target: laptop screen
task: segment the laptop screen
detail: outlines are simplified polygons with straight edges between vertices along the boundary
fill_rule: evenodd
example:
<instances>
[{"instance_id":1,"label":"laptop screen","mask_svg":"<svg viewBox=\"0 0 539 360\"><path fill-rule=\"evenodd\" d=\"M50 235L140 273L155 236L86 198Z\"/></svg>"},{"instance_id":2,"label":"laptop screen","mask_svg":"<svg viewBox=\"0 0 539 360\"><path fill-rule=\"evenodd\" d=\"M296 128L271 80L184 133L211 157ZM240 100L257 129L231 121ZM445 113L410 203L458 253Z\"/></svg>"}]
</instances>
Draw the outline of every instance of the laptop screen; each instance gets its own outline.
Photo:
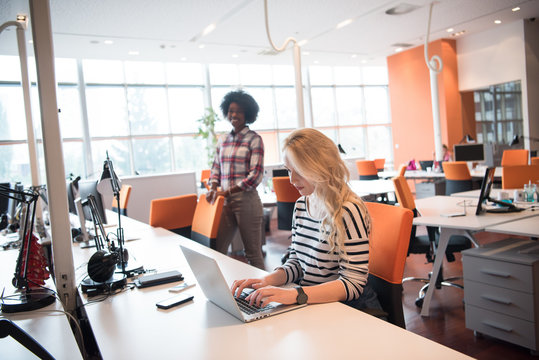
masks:
<instances>
[{"instance_id":1,"label":"laptop screen","mask_svg":"<svg viewBox=\"0 0 539 360\"><path fill-rule=\"evenodd\" d=\"M477 205L476 214L477 215L481 214L483 211L482 205L490 198L490 193L494 179L495 169L494 167L489 167L486 171L482 182L481 187L480 193Z\"/></svg>"}]
</instances>

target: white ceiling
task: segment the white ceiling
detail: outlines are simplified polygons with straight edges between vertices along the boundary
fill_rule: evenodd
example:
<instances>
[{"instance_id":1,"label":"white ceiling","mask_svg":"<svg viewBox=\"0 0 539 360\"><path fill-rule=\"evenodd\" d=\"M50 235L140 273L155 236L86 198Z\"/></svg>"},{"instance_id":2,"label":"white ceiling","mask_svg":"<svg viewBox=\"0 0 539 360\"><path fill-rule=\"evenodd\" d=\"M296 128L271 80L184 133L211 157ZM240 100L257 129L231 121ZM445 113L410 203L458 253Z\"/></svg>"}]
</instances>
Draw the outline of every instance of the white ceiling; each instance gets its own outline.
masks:
<instances>
[{"instance_id":1,"label":"white ceiling","mask_svg":"<svg viewBox=\"0 0 539 360\"><path fill-rule=\"evenodd\" d=\"M55 57L201 62L214 63L265 63L288 64L292 61L291 50L275 55L259 55L270 50L265 28L264 0L50 0ZM395 43L405 43L414 46L423 45L426 33L430 0L268 0L270 31L275 44L280 47L287 37L308 41L302 48L302 63L308 64L318 63L324 65L385 64L385 57L395 53ZM437 0L433 9L429 40L453 37L445 30L453 27L455 32L465 30L464 37L498 26L493 20L501 20L502 24L518 20L539 17L539 0ZM29 14L28 0L0 0L0 24L15 20L18 13ZM17 55L15 32L13 26L0 34L0 54ZM387 15L384 11L403 3L419 6L416 10L404 15ZM206 36L200 37L205 27L216 22L217 28ZM335 25L347 19L355 19L350 25L337 30ZM113 40L113 45L105 45L104 40ZM139 55L128 55L128 51L138 51ZM521 7L519 12L510 11L517 6ZM26 37L31 40L31 29ZM34 50L28 46L30 56Z\"/></svg>"}]
</instances>

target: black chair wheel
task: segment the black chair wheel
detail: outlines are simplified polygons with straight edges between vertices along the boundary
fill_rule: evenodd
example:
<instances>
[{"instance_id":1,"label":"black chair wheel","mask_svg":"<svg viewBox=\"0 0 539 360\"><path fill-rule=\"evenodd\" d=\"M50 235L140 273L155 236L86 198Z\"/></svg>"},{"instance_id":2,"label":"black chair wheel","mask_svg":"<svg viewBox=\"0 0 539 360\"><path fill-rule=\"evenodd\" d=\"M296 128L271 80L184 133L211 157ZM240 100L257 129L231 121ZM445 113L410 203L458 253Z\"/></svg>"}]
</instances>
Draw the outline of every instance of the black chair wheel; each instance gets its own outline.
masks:
<instances>
[{"instance_id":1,"label":"black chair wheel","mask_svg":"<svg viewBox=\"0 0 539 360\"><path fill-rule=\"evenodd\" d=\"M416 306L420 308L422 308L423 303L424 299L422 298L416 298L415 303Z\"/></svg>"}]
</instances>

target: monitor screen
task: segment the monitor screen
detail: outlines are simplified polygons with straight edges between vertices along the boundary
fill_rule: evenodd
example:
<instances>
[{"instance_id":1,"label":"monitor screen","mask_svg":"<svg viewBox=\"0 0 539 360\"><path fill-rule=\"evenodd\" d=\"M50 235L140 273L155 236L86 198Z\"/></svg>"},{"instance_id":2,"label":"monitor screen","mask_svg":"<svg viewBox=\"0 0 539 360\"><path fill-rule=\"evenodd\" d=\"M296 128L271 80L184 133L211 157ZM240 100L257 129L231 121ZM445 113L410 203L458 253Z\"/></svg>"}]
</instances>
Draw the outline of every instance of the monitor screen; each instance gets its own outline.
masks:
<instances>
[{"instance_id":1,"label":"monitor screen","mask_svg":"<svg viewBox=\"0 0 539 360\"><path fill-rule=\"evenodd\" d=\"M9 205L9 197L0 195L0 215L3 215L8 213ZM5 189L6 191L10 189L10 184L9 182L7 183L0 183L0 188Z\"/></svg>"},{"instance_id":2,"label":"monitor screen","mask_svg":"<svg viewBox=\"0 0 539 360\"><path fill-rule=\"evenodd\" d=\"M105 225L107 222L104 206L103 206L101 194L97 190L97 180L86 180L84 181L79 181L78 185L79 189L79 193L81 200L87 199L88 195L92 194L95 199L97 209ZM83 207L84 216L87 221L92 221L92 217L88 206Z\"/></svg>"},{"instance_id":3,"label":"monitor screen","mask_svg":"<svg viewBox=\"0 0 539 360\"><path fill-rule=\"evenodd\" d=\"M454 144L454 157L455 161L464 161L477 162L481 162L485 160L484 148L483 144Z\"/></svg>"}]
</instances>

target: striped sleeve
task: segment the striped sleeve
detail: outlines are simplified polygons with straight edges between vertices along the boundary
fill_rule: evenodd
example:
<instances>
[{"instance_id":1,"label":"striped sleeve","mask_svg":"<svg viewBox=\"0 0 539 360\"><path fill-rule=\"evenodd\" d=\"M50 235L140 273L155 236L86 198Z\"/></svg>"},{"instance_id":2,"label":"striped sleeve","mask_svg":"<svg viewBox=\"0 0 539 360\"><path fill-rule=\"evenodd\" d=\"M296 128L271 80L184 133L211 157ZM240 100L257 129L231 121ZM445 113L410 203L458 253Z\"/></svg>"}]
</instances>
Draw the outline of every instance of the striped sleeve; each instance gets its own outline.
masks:
<instances>
[{"instance_id":1,"label":"striped sleeve","mask_svg":"<svg viewBox=\"0 0 539 360\"><path fill-rule=\"evenodd\" d=\"M368 232L363 213L357 204L349 202L345 204L343 214L343 220L346 232L346 238L344 242L344 248L345 252L341 252L339 259L339 278L343 283L346 289L347 295L347 301L359 298L367 281L368 274L369 246Z\"/></svg>"}]
</instances>

